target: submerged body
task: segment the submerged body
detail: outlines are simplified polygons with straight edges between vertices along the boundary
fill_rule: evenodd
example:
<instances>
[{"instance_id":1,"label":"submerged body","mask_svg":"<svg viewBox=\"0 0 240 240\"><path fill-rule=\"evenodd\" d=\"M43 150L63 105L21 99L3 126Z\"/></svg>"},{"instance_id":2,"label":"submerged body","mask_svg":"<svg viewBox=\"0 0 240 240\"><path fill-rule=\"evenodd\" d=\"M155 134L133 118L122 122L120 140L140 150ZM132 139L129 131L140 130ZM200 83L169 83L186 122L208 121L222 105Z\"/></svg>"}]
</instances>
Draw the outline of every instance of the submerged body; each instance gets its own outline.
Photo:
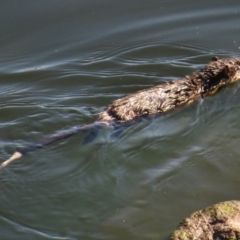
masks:
<instances>
[{"instance_id":1,"label":"submerged body","mask_svg":"<svg viewBox=\"0 0 240 240\"><path fill-rule=\"evenodd\" d=\"M204 68L199 71L194 73L191 75L181 79L161 84L148 89L145 89L116 100L107 107L104 111L100 112L98 119L92 124L81 126L77 126L72 129L51 136L14 153L11 157L0 165L1 169L11 162L29 152L57 141L71 136L79 132L90 131L93 129L103 125L108 125L121 124L129 122L133 122L140 117L154 114L167 112L180 106L188 104L200 97L204 98L206 96L214 94L218 89L227 84L237 81L240 77L240 58L224 59L219 59L215 56L210 63Z\"/></svg>"}]
</instances>

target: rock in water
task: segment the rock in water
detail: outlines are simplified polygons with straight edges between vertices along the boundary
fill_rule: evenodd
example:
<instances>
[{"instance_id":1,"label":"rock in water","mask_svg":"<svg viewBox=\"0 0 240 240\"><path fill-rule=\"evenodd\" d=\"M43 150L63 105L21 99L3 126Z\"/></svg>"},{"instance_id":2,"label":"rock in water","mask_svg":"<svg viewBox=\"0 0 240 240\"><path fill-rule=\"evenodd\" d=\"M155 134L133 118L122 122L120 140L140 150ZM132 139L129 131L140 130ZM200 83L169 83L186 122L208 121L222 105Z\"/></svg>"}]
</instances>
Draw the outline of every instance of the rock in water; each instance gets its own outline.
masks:
<instances>
[{"instance_id":1,"label":"rock in water","mask_svg":"<svg viewBox=\"0 0 240 240\"><path fill-rule=\"evenodd\" d=\"M222 202L193 213L188 218L184 219L177 229L173 233L170 238L172 240L240 240L240 201L228 201L226 202Z\"/></svg>"}]
</instances>

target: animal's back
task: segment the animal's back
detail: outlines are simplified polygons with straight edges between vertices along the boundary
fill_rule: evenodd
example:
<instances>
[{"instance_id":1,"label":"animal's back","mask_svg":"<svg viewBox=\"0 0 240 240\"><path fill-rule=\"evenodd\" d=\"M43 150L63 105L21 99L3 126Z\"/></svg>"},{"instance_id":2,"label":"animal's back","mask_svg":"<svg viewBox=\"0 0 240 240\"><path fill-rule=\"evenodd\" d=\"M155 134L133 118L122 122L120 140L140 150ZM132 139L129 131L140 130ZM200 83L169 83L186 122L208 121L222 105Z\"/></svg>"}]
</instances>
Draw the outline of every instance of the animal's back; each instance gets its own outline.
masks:
<instances>
[{"instance_id":1,"label":"animal's back","mask_svg":"<svg viewBox=\"0 0 240 240\"><path fill-rule=\"evenodd\" d=\"M173 81L162 84L146 89L137 92L116 100L111 104L102 112L99 115L98 121L110 121L114 120L122 122L133 120L141 116L148 115L152 115L158 113L167 111L175 108L181 105L186 104L194 100L200 93L199 84L190 80L190 79L185 78L175 81Z\"/></svg>"}]
</instances>

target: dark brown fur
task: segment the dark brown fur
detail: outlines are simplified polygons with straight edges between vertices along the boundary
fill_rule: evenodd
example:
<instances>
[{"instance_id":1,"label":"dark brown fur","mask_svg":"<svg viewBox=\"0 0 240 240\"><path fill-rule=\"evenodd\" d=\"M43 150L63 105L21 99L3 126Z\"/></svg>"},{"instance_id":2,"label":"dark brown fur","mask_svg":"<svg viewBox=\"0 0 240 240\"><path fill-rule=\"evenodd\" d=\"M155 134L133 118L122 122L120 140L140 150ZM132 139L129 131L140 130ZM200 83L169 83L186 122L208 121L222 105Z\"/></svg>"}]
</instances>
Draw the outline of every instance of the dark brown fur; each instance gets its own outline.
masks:
<instances>
[{"instance_id":1,"label":"dark brown fur","mask_svg":"<svg viewBox=\"0 0 240 240\"><path fill-rule=\"evenodd\" d=\"M71 136L79 132L92 131L90 138L97 133L97 129L102 125L113 125L116 123L120 123L131 122L142 116L153 115L159 113L163 113L176 108L190 103L200 96L203 97L214 94L218 89L227 84L237 81L240 77L240 58L226 59L219 59L215 57L206 67L195 73L182 79L161 84L151 88L142 90L124 97L115 101L107 107L104 111L100 113L97 121L91 124L82 126L77 126L74 128L61 133L58 133L22 149L16 152L7 160L0 165L0 169L4 167L14 160L19 158L26 153L42 147L57 141Z\"/></svg>"},{"instance_id":2,"label":"dark brown fur","mask_svg":"<svg viewBox=\"0 0 240 240\"><path fill-rule=\"evenodd\" d=\"M215 57L207 66L198 72L196 72L191 75L179 80L169 82L155 86L151 88L142 90L124 97L115 101L107 107L104 111L99 114L98 121L113 121L124 122L134 120L140 116L156 114L157 113L166 112L182 105L188 104L190 103L200 96L203 97L214 93L221 87L226 84L236 81L240 76L240 58L228 59L219 59Z\"/></svg>"}]
</instances>

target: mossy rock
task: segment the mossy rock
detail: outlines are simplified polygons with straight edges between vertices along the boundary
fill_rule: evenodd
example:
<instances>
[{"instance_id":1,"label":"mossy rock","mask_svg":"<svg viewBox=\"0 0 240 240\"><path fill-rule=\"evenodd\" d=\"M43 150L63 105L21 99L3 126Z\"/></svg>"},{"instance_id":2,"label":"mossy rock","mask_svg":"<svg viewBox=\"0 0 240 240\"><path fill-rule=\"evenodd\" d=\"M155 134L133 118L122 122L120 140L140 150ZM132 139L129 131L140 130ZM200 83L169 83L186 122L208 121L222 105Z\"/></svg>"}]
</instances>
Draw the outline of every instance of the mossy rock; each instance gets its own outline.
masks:
<instances>
[{"instance_id":1,"label":"mossy rock","mask_svg":"<svg viewBox=\"0 0 240 240\"><path fill-rule=\"evenodd\" d=\"M172 240L240 240L240 201L228 201L216 204L212 206L199 211L193 213L180 224L177 230L174 231L170 238Z\"/></svg>"}]
</instances>

